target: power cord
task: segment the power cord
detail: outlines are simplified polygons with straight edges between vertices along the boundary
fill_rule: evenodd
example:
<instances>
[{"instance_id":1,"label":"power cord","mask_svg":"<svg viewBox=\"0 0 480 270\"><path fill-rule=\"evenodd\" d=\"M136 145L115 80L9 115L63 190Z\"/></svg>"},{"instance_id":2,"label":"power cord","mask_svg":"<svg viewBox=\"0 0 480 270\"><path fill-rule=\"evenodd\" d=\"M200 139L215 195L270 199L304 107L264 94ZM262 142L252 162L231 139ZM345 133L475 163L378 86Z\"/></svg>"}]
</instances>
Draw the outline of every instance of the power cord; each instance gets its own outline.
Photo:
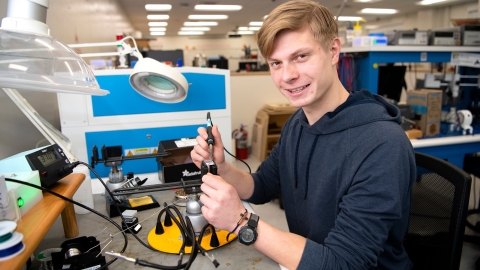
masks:
<instances>
[{"instance_id":1,"label":"power cord","mask_svg":"<svg viewBox=\"0 0 480 270\"><path fill-rule=\"evenodd\" d=\"M83 204L57 193L48 189L31 183L18 180L9 178L5 178L6 181L12 182L32 187L49 193L62 199L83 208L103 218L111 223L121 231L124 237L124 245L121 251L119 252L123 253L125 251L128 244L128 239L125 233L121 227L120 225L110 218L95 210ZM103 266L97 269L102 269L106 268L111 264L117 260L117 258L114 259L108 262Z\"/></svg>"},{"instance_id":2,"label":"power cord","mask_svg":"<svg viewBox=\"0 0 480 270\"><path fill-rule=\"evenodd\" d=\"M163 212L167 212L171 217L175 217L170 210L170 208L174 210L179 218L180 224L175 218L171 218L176 224L182 233L183 241L182 247L183 249L188 238L190 238L195 246L200 246L195 237L195 233L191 224L190 220L186 216L187 224L184 221L181 214L177 208L173 206L164 204L164 209L160 212L159 217ZM199 249L192 246L192 252L187 263L183 264L181 262L184 253L181 249L181 257L177 266L169 266L154 264L143 261L137 259L135 263L145 266L149 266L147 264L151 265L150 267L158 269L174 270L179 269L189 269L196 257ZM115 199L113 193L109 189L105 183L95 170L88 164L80 161L79 161L66 165L60 169L59 173L72 170L75 167L81 164L89 168L103 185L106 191L111 197L114 205L119 213L122 213ZM155 249L148 245L143 242L136 234L132 232L130 227L126 223L125 218L120 214L122 221L135 239L144 246L153 251L160 252L159 250ZM187 236L185 232L190 228L193 233ZM216 267L219 262L212 262ZM117 258L125 258L117 256ZM188 222L190 224L188 227Z\"/></svg>"},{"instance_id":3,"label":"power cord","mask_svg":"<svg viewBox=\"0 0 480 270\"><path fill-rule=\"evenodd\" d=\"M250 166L243 160L237 157L231 153L224 147L224 151L230 155L231 156L245 164L248 168L250 174L251 172L252 174Z\"/></svg>"}]
</instances>

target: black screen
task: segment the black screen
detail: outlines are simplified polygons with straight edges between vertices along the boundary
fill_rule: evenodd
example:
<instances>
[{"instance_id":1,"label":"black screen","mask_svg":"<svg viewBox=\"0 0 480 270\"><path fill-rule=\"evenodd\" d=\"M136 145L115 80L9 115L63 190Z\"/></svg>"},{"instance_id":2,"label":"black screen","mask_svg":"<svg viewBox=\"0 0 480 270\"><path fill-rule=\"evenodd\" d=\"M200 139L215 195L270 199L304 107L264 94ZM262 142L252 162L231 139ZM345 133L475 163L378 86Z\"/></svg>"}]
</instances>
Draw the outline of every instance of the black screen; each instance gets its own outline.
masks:
<instances>
[{"instance_id":1,"label":"black screen","mask_svg":"<svg viewBox=\"0 0 480 270\"><path fill-rule=\"evenodd\" d=\"M405 78L406 66L399 66L388 65L384 66L379 66L378 94L385 97L398 101L400 100L401 93L404 86L406 87Z\"/></svg>"}]
</instances>

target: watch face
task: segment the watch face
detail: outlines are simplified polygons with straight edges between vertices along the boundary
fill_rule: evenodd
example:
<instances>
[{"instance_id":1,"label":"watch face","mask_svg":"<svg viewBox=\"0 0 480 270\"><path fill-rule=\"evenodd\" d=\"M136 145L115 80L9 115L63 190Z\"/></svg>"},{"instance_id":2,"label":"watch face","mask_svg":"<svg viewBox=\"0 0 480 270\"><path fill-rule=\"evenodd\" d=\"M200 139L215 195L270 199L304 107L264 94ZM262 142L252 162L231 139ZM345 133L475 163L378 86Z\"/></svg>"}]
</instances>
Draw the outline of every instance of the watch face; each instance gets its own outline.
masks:
<instances>
[{"instance_id":1,"label":"watch face","mask_svg":"<svg viewBox=\"0 0 480 270\"><path fill-rule=\"evenodd\" d=\"M248 243L252 242L255 238L255 235L252 229L248 228L246 228L240 235L240 236L244 242Z\"/></svg>"}]
</instances>

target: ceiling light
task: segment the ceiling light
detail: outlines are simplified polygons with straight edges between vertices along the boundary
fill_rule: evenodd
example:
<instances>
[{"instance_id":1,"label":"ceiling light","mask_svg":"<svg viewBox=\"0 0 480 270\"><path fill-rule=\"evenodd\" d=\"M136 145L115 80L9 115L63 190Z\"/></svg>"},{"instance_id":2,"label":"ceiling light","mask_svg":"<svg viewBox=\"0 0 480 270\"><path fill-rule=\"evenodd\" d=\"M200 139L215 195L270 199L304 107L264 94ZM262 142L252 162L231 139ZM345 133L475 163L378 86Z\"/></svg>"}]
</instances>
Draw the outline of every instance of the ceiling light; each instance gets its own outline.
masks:
<instances>
[{"instance_id":1,"label":"ceiling light","mask_svg":"<svg viewBox=\"0 0 480 270\"><path fill-rule=\"evenodd\" d=\"M211 30L210 27L181 27L180 31L209 31Z\"/></svg>"},{"instance_id":2,"label":"ceiling light","mask_svg":"<svg viewBox=\"0 0 480 270\"><path fill-rule=\"evenodd\" d=\"M165 32L163 31L152 31L151 30L150 35L154 36L158 36L161 35L161 36L165 35Z\"/></svg>"},{"instance_id":3,"label":"ceiling light","mask_svg":"<svg viewBox=\"0 0 480 270\"><path fill-rule=\"evenodd\" d=\"M204 32L200 31L180 31L179 30L178 35L204 35Z\"/></svg>"},{"instance_id":4,"label":"ceiling light","mask_svg":"<svg viewBox=\"0 0 480 270\"><path fill-rule=\"evenodd\" d=\"M338 21L356 21L354 22L359 21L364 19L362 17L352 16L339 16L338 19Z\"/></svg>"},{"instance_id":5,"label":"ceiling light","mask_svg":"<svg viewBox=\"0 0 480 270\"><path fill-rule=\"evenodd\" d=\"M185 21L184 26L217 26L218 24L217 22L207 21L208 22L203 21L200 21L196 22L186 22Z\"/></svg>"},{"instance_id":6,"label":"ceiling light","mask_svg":"<svg viewBox=\"0 0 480 270\"><path fill-rule=\"evenodd\" d=\"M150 20L167 20L169 19L169 15L161 15L158 14L154 15L147 15L147 19Z\"/></svg>"},{"instance_id":7,"label":"ceiling light","mask_svg":"<svg viewBox=\"0 0 480 270\"><path fill-rule=\"evenodd\" d=\"M239 27L238 30L241 31L257 31L261 28L259 27Z\"/></svg>"},{"instance_id":8,"label":"ceiling light","mask_svg":"<svg viewBox=\"0 0 480 270\"><path fill-rule=\"evenodd\" d=\"M148 26L153 27L164 26L168 26L168 23L166 22L150 22L149 21Z\"/></svg>"},{"instance_id":9,"label":"ceiling light","mask_svg":"<svg viewBox=\"0 0 480 270\"><path fill-rule=\"evenodd\" d=\"M154 32L162 31L165 32L166 30L166 28L164 27L151 27L149 30L149 31Z\"/></svg>"},{"instance_id":10,"label":"ceiling light","mask_svg":"<svg viewBox=\"0 0 480 270\"><path fill-rule=\"evenodd\" d=\"M237 31L237 34L244 35L254 34L254 31Z\"/></svg>"},{"instance_id":11,"label":"ceiling light","mask_svg":"<svg viewBox=\"0 0 480 270\"><path fill-rule=\"evenodd\" d=\"M360 13L369 14L394 14L398 12L398 11L394 9L390 9L372 8L365 8L360 11Z\"/></svg>"},{"instance_id":12,"label":"ceiling light","mask_svg":"<svg viewBox=\"0 0 480 270\"><path fill-rule=\"evenodd\" d=\"M148 4L144 6L147 11L170 11L172 7L171 5L167 4Z\"/></svg>"},{"instance_id":13,"label":"ceiling light","mask_svg":"<svg viewBox=\"0 0 480 270\"><path fill-rule=\"evenodd\" d=\"M237 11L242 9L242 6L240 5L195 5L195 10L212 11Z\"/></svg>"},{"instance_id":14,"label":"ceiling light","mask_svg":"<svg viewBox=\"0 0 480 270\"><path fill-rule=\"evenodd\" d=\"M188 19L195 20L219 20L228 19L228 16L226 15L190 15L189 14Z\"/></svg>"},{"instance_id":15,"label":"ceiling light","mask_svg":"<svg viewBox=\"0 0 480 270\"><path fill-rule=\"evenodd\" d=\"M415 4L420 5L429 5L438 3L448 1L446 0L425 0L418 2Z\"/></svg>"},{"instance_id":16,"label":"ceiling light","mask_svg":"<svg viewBox=\"0 0 480 270\"><path fill-rule=\"evenodd\" d=\"M263 22L250 22L249 25L252 26L262 26L263 24Z\"/></svg>"}]
</instances>

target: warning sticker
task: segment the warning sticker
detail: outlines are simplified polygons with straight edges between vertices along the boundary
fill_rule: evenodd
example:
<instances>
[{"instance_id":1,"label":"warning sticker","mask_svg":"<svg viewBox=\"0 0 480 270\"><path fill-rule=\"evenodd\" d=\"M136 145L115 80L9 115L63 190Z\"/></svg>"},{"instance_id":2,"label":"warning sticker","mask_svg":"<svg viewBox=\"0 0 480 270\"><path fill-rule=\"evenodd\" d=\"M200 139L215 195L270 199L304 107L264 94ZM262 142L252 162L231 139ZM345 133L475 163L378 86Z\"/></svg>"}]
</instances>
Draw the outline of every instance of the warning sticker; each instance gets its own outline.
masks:
<instances>
[{"instance_id":1,"label":"warning sticker","mask_svg":"<svg viewBox=\"0 0 480 270\"><path fill-rule=\"evenodd\" d=\"M142 148L128 149L124 150L124 155L127 156L133 156L142 155L151 154L153 150L154 149L155 149L156 152L156 148L153 148L145 147L146 148Z\"/></svg>"}]
</instances>

